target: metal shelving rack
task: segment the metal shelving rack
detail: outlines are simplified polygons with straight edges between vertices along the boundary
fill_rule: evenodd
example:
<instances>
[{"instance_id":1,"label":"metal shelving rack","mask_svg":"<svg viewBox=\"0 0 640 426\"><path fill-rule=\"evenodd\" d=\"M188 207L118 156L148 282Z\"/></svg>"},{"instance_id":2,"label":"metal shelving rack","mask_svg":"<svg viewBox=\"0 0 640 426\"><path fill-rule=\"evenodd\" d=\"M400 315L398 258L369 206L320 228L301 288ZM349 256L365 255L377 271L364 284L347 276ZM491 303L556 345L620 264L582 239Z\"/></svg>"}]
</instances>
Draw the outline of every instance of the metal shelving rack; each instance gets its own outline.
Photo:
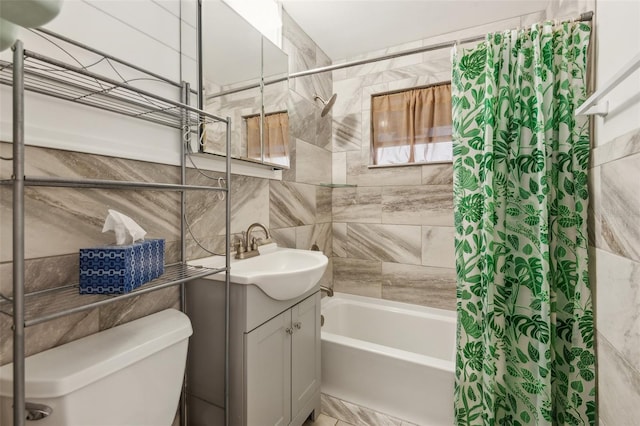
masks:
<instances>
[{"instance_id":1,"label":"metal shelving rack","mask_svg":"<svg viewBox=\"0 0 640 426\"><path fill-rule=\"evenodd\" d=\"M227 299L229 294L230 242L229 228L230 218L230 196L231 161L228 155L226 161L226 187L212 186L195 186L186 184L186 155L191 136L198 133L198 128L204 124L216 122L226 124L226 151L230 152L230 119L217 116L190 106L189 99L192 92L187 83L179 84L84 45L46 31L42 32L147 75L152 79L165 81L181 89L180 97L184 102L177 102L90 71L83 67L74 66L24 49L22 41L17 41L13 48L13 62L0 61L0 83L13 87L13 176L0 184L13 186L13 297L0 296L0 313L13 317L13 372L14 426L25 426L25 351L24 328L60 317L175 285L182 285L190 280L225 271ZM77 283L29 294L24 293L25 271L25 253L24 236L25 216L24 193L26 186L181 191L181 263L166 266L164 275L127 294L111 296L103 295L78 295ZM181 150L181 184L175 184L88 179L72 179L25 176L24 105L25 90L66 100L171 127L179 130ZM185 257L185 225L186 191L226 191L226 261L224 269L209 269L187 265ZM184 302L184 286L182 286L182 299Z\"/></svg>"}]
</instances>

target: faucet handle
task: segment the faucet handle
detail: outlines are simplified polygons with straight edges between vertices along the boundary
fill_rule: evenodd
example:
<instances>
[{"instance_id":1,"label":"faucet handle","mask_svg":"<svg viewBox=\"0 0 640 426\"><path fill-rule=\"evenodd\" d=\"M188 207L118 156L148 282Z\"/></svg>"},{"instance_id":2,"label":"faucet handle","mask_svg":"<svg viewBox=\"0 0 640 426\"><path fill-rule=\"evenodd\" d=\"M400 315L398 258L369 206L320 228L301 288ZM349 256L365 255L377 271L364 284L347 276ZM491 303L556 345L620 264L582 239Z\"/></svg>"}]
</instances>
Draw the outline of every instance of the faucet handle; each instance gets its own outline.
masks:
<instances>
[{"instance_id":1,"label":"faucet handle","mask_svg":"<svg viewBox=\"0 0 640 426\"><path fill-rule=\"evenodd\" d=\"M260 238L256 239L256 237L253 237L251 241L251 244L250 249L253 251L257 250L259 245L260 245L259 242L260 241L262 240Z\"/></svg>"}]
</instances>

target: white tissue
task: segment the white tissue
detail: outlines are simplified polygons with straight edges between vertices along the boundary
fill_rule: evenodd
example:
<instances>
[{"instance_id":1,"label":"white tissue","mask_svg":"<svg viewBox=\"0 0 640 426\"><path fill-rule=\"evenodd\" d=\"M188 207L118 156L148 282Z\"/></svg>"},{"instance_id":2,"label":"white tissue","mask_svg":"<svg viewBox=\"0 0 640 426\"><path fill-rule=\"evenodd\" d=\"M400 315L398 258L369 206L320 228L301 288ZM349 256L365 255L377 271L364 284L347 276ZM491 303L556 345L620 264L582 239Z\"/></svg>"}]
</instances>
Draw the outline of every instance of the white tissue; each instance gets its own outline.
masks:
<instances>
[{"instance_id":1,"label":"white tissue","mask_svg":"<svg viewBox=\"0 0 640 426\"><path fill-rule=\"evenodd\" d=\"M143 240L147 232L141 227L131 218L115 210L109 209L109 213L105 221L102 232L113 231L115 232L116 242L117 245L131 244L139 240Z\"/></svg>"}]
</instances>

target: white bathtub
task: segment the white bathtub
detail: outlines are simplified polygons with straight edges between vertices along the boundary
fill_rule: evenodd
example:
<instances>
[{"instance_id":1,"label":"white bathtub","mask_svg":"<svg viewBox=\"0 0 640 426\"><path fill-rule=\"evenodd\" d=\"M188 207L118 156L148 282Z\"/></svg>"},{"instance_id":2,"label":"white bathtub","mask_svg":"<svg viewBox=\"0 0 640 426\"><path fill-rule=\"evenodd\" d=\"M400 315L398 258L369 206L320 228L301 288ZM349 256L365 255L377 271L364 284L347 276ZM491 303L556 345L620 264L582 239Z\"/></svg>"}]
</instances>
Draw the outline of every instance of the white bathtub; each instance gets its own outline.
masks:
<instances>
[{"instance_id":1,"label":"white bathtub","mask_svg":"<svg viewBox=\"0 0 640 426\"><path fill-rule=\"evenodd\" d=\"M347 294L335 293L334 297L324 297L322 301L322 312L325 322L321 330L322 348L322 392L329 395L420 425L428 426L453 425L453 399L456 313L450 311Z\"/></svg>"}]
</instances>

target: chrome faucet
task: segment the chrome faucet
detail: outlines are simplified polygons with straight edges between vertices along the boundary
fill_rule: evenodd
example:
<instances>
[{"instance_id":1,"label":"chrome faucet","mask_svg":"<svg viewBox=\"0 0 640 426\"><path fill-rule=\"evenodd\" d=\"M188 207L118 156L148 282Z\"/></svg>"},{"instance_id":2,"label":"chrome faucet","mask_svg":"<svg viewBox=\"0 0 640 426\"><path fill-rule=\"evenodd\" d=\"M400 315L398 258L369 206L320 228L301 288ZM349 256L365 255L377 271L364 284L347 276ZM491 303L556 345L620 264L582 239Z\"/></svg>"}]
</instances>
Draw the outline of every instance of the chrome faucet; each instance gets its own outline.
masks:
<instances>
[{"instance_id":1,"label":"chrome faucet","mask_svg":"<svg viewBox=\"0 0 640 426\"><path fill-rule=\"evenodd\" d=\"M259 255L258 247L264 244L271 243L272 241L267 227L260 223L253 223L248 227L247 231L243 233L243 238L236 245L236 252L235 259L245 259ZM265 238L263 239L251 237L251 233L256 228L261 228L265 234Z\"/></svg>"}]
</instances>

